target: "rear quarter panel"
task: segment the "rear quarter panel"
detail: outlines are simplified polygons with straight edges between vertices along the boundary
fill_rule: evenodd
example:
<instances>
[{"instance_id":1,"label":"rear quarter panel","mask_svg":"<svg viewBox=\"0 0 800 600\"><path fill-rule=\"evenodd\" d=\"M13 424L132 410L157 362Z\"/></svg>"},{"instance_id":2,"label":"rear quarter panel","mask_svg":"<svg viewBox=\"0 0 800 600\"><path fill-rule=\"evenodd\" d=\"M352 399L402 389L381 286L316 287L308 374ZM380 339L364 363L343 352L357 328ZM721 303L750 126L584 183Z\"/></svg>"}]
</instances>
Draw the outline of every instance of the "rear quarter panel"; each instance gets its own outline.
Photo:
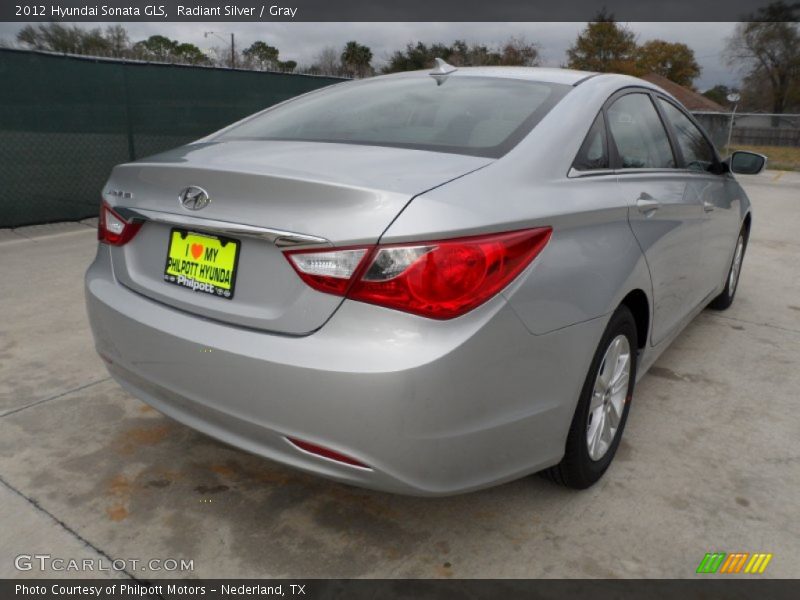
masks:
<instances>
[{"instance_id":1,"label":"rear quarter panel","mask_svg":"<svg viewBox=\"0 0 800 600\"><path fill-rule=\"evenodd\" d=\"M633 85L643 83L631 78L598 76L572 90L517 147L494 163L415 198L384 233L382 243L453 237L550 225L554 232L548 245L525 272L503 293L531 333L542 334L611 313L631 290L640 289L650 298L652 293L649 270L628 222L628 202L621 193L614 173L570 178L568 172L586 134L603 102L629 79Z\"/></svg>"},{"instance_id":2,"label":"rear quarter panel","mask_svg":"<svg viewBox=\"0 0 800 600\"><path fill-rule=\"evenodd\" d=\"M406 239L436 239L493 231L503 231L548 225L553 228L552 238L540 255L503 293L531 334L543 334L610 313L632 289L641 289L650 298L651 285L646 263L627 220L628 205L621 197L615 176L557 179L507 191L504 197L489 202L469 195L470 179L475 176L490 177L492 166L415 199L388 230L382 241L387 243Z\"/></svg>"}]
</instances>

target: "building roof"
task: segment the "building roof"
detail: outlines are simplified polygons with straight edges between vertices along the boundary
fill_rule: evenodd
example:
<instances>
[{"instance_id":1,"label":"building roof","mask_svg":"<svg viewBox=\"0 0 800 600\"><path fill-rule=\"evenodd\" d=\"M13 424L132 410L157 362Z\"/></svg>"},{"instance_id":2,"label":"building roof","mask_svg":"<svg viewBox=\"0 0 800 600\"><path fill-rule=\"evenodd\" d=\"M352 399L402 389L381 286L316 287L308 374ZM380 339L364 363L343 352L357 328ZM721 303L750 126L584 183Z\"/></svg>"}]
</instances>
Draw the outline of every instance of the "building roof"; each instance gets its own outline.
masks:
<instances>
[{"instance_id":1,"label":"building roof","mask_svg":"<svg viewBox=\"0 0 800 600\"><path fill-rule=\"evenodd\" d=\"M728 112L726 109L712 100L686 87L680 85L656 73L650 73L639 77L649 82L662 88L673 96L685 106L690 111Z\"/></svg>"}]
</instances>

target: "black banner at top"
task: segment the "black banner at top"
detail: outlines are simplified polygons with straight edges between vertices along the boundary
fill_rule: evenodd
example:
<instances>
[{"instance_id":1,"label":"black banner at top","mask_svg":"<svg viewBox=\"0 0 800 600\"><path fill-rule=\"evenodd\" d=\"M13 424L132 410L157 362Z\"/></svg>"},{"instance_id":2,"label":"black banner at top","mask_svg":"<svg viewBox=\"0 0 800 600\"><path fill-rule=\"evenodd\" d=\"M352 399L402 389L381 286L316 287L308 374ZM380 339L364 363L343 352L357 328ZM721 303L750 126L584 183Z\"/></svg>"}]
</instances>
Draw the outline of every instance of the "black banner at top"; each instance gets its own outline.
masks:
<instances>
[{"instance_id":1,"label":"black banner at top","mask_svg":"<svg viewBox=\"0 0 800 600\"><path fill-rule=\"evenodd\" d=\"M156 0L149 2L138 0L1 0L0 5L0 21L32 22L130 22L134 21L209 22L223 21L242 22L490 22L592 21L602 7L618 21L639 22L712 22L766 20L797 21L800 16L800 1L788 0L779 6L772 0L598 0Z\"/></svg>"}]
</instances>

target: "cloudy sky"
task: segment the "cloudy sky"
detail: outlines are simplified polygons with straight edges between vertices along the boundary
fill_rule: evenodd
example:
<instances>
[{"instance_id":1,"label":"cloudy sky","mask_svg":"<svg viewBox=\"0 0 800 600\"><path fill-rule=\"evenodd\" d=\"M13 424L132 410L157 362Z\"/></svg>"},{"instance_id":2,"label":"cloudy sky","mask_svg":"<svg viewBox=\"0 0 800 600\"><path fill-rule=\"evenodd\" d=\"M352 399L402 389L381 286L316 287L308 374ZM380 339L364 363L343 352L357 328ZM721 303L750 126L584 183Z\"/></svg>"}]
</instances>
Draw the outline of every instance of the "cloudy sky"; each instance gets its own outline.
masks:
<instances>
[{"instance_id":1,"label":"cloudy sky","mask_svg":"<svg viewBox=\"0 0 800 600\"><path fill-rule=\"evenodd\" d=\"M157 33L185 42L192 42L205 51L214 46L222 47L224 42L213 36L204 37L205 31L215 31L227 37L231 32L235 33L237 46L242 48L257 40L262 40L279 48L282 60L295 60L301 64L309 64L324 46L342 47L348 40L356 40L372 48L375 66L380 66L394 50L404 47L409 41L448 42L459 39L491 45L498 44L512 35L540 44L543 66L561 66L565 61L565 51L583 27L583 23L303 23L125 23L134 42ZM695 84L702 91L718 83L729 85L738 83L741 75L737 70L726 65L721 55L726 39L734 29L735 23L627 23L640 43L655 38L684 43L692 48L703 71ZM0 23L0 40L13 41L16 31L25 24Z\"/></svg>"}]
</instances>

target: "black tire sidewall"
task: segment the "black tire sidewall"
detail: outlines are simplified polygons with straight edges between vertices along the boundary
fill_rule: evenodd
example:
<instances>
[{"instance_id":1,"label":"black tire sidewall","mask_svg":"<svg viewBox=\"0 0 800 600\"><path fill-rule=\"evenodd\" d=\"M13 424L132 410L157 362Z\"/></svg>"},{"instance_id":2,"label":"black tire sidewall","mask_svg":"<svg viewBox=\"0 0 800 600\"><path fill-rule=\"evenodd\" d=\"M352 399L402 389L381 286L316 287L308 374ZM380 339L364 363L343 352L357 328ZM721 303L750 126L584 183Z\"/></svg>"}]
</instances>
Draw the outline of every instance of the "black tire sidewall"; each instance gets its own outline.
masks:
<instances>
[{"instance_id":1,"label":"black tire sidewall","mask_svg":"<svg viewBox=\"0 0 800 600\"><path fill-rule=\"evenodd\" d=\"M731 306L738 290L740 278L748 243L748 232L744 227L737 236L736 245L734 248L734 254L732 255L728 271L726 273L725 285L723 291L715 298L710 302L709 307L716 310L724 310ZM732 293L730 287L730 275L734 264L736 248L741 237L743 243L741 263L736 285Z\"/></svg>"},{"instance_id":2,"label":"black tire sidewall","mask_svg":"<svg viewBox=\"0 0 800 600\"><path fill-rule=\"evenodd\" d=\"M583 386L568 439L566 460L569 472L570 486L582 488L587 487L597 481L609 467L615 455L621 439L629 413L636 377L638 348L636 324L633 315L627 307L622 306L613 314L599 343ZM605 455L596 461L590 457L586 441L586 433L591 399L597 375L606 352L612 340L621 333L628 338L632 354L631 367L629 377L627 399L614 440Z\"/></svg>"}]
</instances>

